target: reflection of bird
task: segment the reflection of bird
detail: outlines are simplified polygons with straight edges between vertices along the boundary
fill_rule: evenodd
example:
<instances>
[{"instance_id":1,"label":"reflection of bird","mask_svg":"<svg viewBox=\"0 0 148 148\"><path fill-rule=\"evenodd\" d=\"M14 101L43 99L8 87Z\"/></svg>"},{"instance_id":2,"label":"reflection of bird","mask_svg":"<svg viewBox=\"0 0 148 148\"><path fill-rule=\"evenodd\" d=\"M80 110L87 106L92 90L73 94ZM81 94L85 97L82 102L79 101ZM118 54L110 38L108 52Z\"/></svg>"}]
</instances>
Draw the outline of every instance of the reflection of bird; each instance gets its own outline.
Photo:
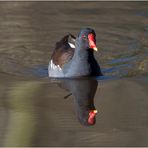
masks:
<instances>
[{"instance_id":1,"label":"reflection of bird","mask_svg":"<svg viewBox=\"0 0 148 148\"><path fill-rule=\"evenodd\" d=\"M98 83L97 80L85 78L86 79L82 78L84 79L64 79L60 81L62 82L60 86L60 87L70 91L74 97L77 116L81 124L86 125L94 125L96 121L95 116L97 112L94 105L94 98L96 91Z\"/></svg>"},{"instance_id":2,"label":"reflection of bird","mask_svg":"<svg viewBox=\"0 0 148 148\"><path fill-rule=\"evenodd\" d=\"M96 36L94 30L89 28L84 28L86 29L82 29L76 39L73 35L69 34L64 37L58 42L57 43L54 51L51 57L51 59L49 63L48 70L49 77L71 77L90 76L98 76L102 75L100 68L97 62L94 57L93 53L94 51L92 50L96 50L97 52L96 43Z\"/></svg>"}]
</instances>

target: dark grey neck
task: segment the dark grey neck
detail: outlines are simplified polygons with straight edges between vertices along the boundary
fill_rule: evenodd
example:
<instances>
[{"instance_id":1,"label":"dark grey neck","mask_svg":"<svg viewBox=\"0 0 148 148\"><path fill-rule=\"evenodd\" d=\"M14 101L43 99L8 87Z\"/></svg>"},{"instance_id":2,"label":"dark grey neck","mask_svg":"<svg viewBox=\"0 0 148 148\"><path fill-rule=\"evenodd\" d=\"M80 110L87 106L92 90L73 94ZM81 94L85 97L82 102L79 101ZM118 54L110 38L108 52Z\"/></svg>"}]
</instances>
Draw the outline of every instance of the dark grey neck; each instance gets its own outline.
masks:
<instances>
[{"instance_id":1,"label":"dark grey neck","mask_svg":"<svg viewBox=\"0 0 148 148\"><path fill-rule=\"evenodd\" d=\"M87 49L81 49L80 47L76 47L74 55L70 64L69 64L67 76L73 76L77 77L82 76L86 76L90 75L91 69L90 70L90 65L88 61L89 54Z\"/></svg>"},{"instance_id":2,"label":"dark grey neck","mask_svg":"<svg viewBox=\"0 0 148 148\"><path fill-rule=\"evenodd\" d=\"M87 63L88 59L89 53L89 48L85 47L85 46L82 42L81 44L81 40L80 42L77 38L76 41L76 47L75 52L73 58L73 59L77 59L79 62L79 60L82 61L86 61Z\"/></svg>"}]
</instances>

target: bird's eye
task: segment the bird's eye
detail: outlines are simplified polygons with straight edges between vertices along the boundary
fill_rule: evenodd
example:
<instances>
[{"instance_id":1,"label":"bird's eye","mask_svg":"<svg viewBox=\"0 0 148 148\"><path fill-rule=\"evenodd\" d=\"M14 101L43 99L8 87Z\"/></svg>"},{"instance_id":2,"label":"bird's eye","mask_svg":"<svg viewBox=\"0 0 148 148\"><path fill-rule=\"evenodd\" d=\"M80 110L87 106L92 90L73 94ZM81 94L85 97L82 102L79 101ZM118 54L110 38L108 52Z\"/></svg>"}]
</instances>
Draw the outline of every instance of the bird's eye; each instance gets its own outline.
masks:
<instances>
[{"instance_id":1,"label":"bird's eye","mask_svg":"<svg viewBox=\"0 0 148 148\"><path fill-rule=\"evenodd\" d=\"M86 40L88 38L84 35L82 35L82 39Z\"/></svg>"}]
</instances>

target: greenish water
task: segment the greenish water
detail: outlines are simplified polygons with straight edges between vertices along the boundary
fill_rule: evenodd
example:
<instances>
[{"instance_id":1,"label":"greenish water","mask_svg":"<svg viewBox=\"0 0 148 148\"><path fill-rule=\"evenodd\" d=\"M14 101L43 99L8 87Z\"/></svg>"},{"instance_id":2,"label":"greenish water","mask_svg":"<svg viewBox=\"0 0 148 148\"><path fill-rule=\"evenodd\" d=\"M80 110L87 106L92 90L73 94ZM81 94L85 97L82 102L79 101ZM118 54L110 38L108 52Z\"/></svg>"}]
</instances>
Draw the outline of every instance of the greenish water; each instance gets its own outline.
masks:
<instances>
[{"instance_id":1,"label":"greenish water","mask_svg":"<svg viewBox=\"0 0 148 148\"><path fill-rule=\"evenodd\" d=\"M0 146L95 146L148 146L148 76L148 61L147 57L148 53L148 2L0 2L0 98ZM102 69L104 76L95 79L61 80L49 79L47 73L48 62L56 42L69 31L76 36L80 29L87 26L94 28L97 35L97 46L101 50L94 54ZM86 125L88 112L87 108L92 109L97 109L96 122L91 126Z\"/></svg>"}]
</instances>

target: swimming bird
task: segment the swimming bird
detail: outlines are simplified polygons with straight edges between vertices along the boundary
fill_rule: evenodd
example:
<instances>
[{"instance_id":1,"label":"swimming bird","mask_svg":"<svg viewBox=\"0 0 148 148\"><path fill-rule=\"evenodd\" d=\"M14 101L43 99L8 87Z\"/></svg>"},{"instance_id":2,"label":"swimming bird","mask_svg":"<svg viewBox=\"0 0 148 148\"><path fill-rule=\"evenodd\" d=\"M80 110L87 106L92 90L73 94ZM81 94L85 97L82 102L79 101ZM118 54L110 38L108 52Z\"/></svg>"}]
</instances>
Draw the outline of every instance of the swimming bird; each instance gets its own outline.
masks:
<instances>
[{"instance_id":1,"label":"swimming bird","mask_svg":"<svg viewBox=\"0 0 148 148\"><path fill-rule=\"evenodd\" d=\"M90 28L83 28L79 33L77 37L76 37L69 33L69 34L63 37L60 41L56 43L56 46L54 50L49 63L48 70L49 77L62 78L80 77L85 76L100 76L102 75L100 67L96 60L94 56L94 51L96 51L98 50L96 46L96 35L94 30Z\"/></svg>"}]
</instances>

